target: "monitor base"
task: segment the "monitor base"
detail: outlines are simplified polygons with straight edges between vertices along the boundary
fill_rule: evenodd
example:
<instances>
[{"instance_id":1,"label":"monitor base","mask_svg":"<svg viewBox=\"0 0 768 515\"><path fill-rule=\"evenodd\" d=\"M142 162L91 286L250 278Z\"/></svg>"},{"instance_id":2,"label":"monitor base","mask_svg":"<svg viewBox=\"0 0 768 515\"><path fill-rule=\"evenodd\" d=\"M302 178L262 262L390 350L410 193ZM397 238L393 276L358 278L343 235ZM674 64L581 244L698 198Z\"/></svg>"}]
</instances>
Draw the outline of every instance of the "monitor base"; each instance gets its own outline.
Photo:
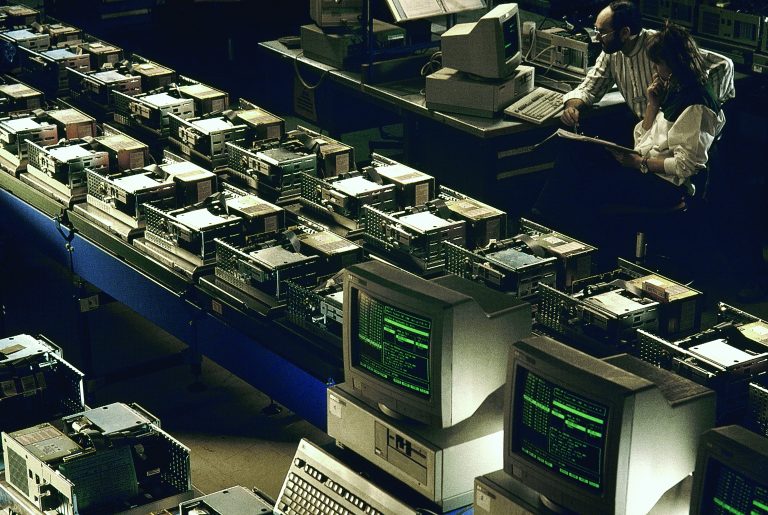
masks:
<instances>
[{"instance_id":1,"label":"monitor base","mask_svg":"<svg viewBox=\"0 0 768 515\"><path fill-rule=\"evenodd\" d=\"M575 511L573 511L554 502L549 499L543 495L539 495L539 499L542 505L550 512L554 514L561 515L577 515Z\"/></svg>"}]
</instances>

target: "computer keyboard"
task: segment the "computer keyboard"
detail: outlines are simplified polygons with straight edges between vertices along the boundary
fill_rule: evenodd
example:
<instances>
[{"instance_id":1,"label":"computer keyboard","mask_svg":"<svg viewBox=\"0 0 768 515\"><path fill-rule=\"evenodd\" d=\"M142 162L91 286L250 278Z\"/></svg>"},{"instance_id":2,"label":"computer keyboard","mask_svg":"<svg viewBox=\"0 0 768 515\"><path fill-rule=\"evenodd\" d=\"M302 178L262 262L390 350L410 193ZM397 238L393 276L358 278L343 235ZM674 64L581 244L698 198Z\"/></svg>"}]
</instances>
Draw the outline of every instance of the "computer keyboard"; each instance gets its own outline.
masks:
<instances>
[{"instance_id":1,"label":"computer keyboard","mask_svg":"<svg viewBox=\"0 0 768 515\"><path fill-rule=\"evenodd\" d=\"M532 91L516 101L508 107L503 110L505 114L528 121L533 123L540 124L560 113L563 108L563 93L547 89L539 86Z\"/></svg>"},{"instance_id":2,"label":"computer keyboard","mask_svg":"<svg viewBox=\"0 0 768 515\"><path fill-rule=\"evenodd\" d=\"M280 515L307 515L322 514L345 515L382 515L387 514L418 515L419 511L410 507L384 491L330 454L306 439L302 439L299 445L275 505L274 513Z\"/></svg>"}]
</instances>

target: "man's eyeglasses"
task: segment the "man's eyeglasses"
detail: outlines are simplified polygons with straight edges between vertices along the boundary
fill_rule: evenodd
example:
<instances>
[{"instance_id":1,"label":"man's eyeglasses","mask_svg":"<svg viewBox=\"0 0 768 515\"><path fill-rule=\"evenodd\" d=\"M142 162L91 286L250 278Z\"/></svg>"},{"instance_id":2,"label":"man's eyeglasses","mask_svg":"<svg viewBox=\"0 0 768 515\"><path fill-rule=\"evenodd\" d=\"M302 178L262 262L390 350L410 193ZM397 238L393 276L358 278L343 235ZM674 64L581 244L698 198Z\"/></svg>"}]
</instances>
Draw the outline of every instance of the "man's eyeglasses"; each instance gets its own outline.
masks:
<instances>
[{"instance_id":1,"label":"man's eyeglasses","mask_svg":"<svg viewBox=\"0 0 768 515\"><path fill-rule=\"evenodd\" d=\"M594 27L590 35L593 43L597 43L603 41L606 37L615 32L615 30L611 30L611 31L605 33L601 33L597 28L598 27Z\"/></svg>"}]
</instances>

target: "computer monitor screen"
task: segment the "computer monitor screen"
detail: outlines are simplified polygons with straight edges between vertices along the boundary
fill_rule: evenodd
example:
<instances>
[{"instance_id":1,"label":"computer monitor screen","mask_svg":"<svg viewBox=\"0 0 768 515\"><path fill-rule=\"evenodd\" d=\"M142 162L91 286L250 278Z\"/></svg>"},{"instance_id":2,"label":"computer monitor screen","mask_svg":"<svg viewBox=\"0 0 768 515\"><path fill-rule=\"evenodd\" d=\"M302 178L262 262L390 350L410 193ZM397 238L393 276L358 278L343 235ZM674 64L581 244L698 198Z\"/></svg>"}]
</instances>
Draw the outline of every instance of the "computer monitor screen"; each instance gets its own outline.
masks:
<instances>
[{"instance_id":1,"label":"computer monitor screen","mask_svg":"<svg viewBox=\"0 0 768 515\"><path fill-rule=\"evenodd\" d=\"M510 3L498 5L474 23L466 23L458 24L444 32L441 37L442 62L444 66L481 77L492 79L502 79L511 76L522 60L520 18L517 4Z\"/></svg>"},{"instance_id":2,"label":"computer monitor screen","mask_svg":"<svg viewBox=\"0 0 768 515\"><path fill-rule=\"evenodd\" d=\"M352 361L353 366L359 366L388 382L418 395L429 396L431 389L429 365L432 320L401 309L372 297L364 292L358 290L356 302L358 306L358 330L352 334L354 351Z\"/></svg>"},{"instance_id":3,"label":"computer monitor screen","mask_svg":"<svg viewBox=\"0 0 768 515\"><path fill-rule=\"evenodd\" d=\"M514 59L521 51L521 35L519 19L519 15L514 15L507 18L501 23L502 31L502 37L504 49L504 59L505 63L510 60Z\"/></svg>"},{"instance_id":4,"label":"computer monitor screen","mask_svg":"<svg viewBox=\"0 0 768 515\"><path fill-rule=\"evenodd\" d=\"M427 280L377 261L350 266L345 274L343 346L346 385L364 402L388 415L410 419L437 427L451 427L472 415L488 396L504 384L506 377L506 357L512 341L530 334L531 324L530 305L471 281L453 275Z\"/></svg>"},{"instance_id":5,"label":"computer monitor screen","mask_svg":"<svg viewBox=\"0 0 768 515\"><path fill-rule=\"evenodd\" d=\"M609 407L566 389L524 368L516 376L517 383L515 389L522 397L523 408L520 418L516 421L517 439L520 451L535 460L549 466L575 485L590 491L601 492L604 486L603 461L606 451L606 431Z\"/></svg>"},{"instance_id":6,"label":"computer monitor screen","mask_svg":"<svg viewBox=\"0 0 768 515\"><path fill-rule=\"evenodd\" d=\"M693 471L699 434L713 425L715 396L713 391L627 355L620 355L600 360L546 337L531 337L515 343L510 354L505 402L504 471L540 494L543 503L551 508L594 514L648 513L665 492L687 477Z\"/></svg>"},{"instance_id":7,"label":"computer monitor screen","mask_svg":"<svg viewBox=\"0 0 768 515\"><path fill-rule=\"evenodd\" d=\"M768 514L768 439L752 432L743 427L734 425L713 429L703 434L700 443L693 483L690 514L694 515L713 514L744 514L757 515Z\"/></svg>"}]
</instances>

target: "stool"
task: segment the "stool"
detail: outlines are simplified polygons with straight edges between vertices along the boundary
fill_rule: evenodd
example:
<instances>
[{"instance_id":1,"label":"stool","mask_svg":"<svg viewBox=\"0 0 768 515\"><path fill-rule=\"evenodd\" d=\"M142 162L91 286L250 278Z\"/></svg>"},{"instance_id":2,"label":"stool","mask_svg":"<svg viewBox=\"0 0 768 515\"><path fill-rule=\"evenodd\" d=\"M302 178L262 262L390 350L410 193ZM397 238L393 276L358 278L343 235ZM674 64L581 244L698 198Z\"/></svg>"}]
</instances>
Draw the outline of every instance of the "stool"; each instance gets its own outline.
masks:
<instances>
[{"instance_id":1,"label":"stool","mask_svg":"<svg viewBox=\"0 0 768 515\"><path fill-rule=\"evenodd\" d=\"M647 256L647 242L650 234L652 239L661 232L660 225L671 221L675 224L680 224L679 218L688 211L688 203L684 197L677 204L655 208L643 208L634 213L638 218L638 223L633 226L638 228L635 237L635 250L634 257L637 264L644 264Z\"/></svg>"},{"instance_id":2,"label":"stool","mask_svg":"<svg viewBox=\"0 0 768 515\"><path fill-rule=\"evenodd\" d=\"M614 205L606 206L604 212L612 217L620 217L623 227L631 228L631 231L623 232L621 249L629 253L631 240L623 238L634 237L634 261L640 265L645 265L648 257L648 245L651 241L652 248L659 249L667 247L667 251L671 250L670 245L674 244L683 247L688 245L687 237L690 233L690 206L688 197L681 197L677 202L663 206ZM653 255L657 261L669 260L669 252L663 253L653 250Z\"/></svg>"}]
</instances>

